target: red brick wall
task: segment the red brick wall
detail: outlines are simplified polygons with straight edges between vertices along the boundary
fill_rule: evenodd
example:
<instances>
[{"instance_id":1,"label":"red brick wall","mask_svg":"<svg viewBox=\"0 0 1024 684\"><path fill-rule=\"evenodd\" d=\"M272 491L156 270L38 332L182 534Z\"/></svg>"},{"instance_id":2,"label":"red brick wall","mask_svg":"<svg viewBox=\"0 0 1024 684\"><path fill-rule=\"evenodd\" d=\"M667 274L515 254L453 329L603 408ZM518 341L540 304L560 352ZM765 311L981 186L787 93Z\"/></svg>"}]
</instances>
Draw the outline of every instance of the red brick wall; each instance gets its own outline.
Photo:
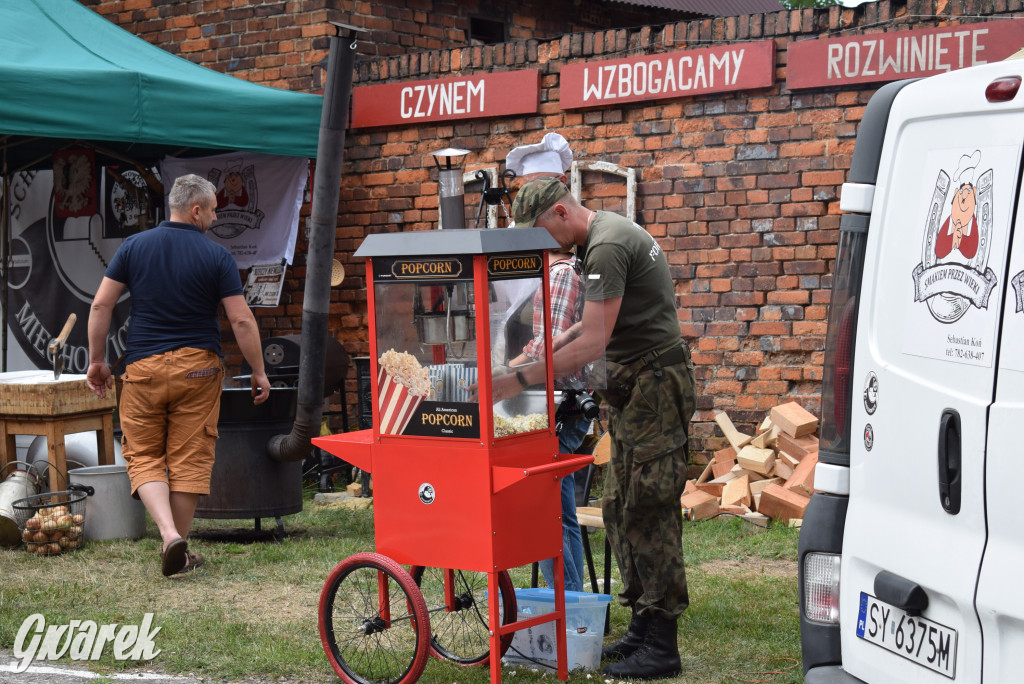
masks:
<instances>
[{"instance_id":1,"label":"red brick wall","mask_svg":"<svg viewBox=\"0 0 1024 684\"><path fill-rule=\"evenodd\" d=\"M405 0L397 3L360 0L193 0L189 2L161 2L157 0L80 0L83 4L155 45L205 66L255 82L291 90L319 91L321 71L313 67L327 56L327 36L335 34L328 21L352 25L368 32L360 38L359 54L368 57L447 49L469 44L471 17L506 23L508 40L547 39L569 32L674 21L688 18L688 13L635 6L618 2L580 2L576 0Z\"/></svg>"},{"instance_id":2,"label":"red brick wall","mask_svg":"<svg viewBox=\"0 0 1024 684\"><path fill-rule=\"evenodd\" d=\"M681 330L696 354L699 410L692 430L696 452L720 447L712 412L726 409L740 430L748 430L782 399L795 399L818 414L829 291L839 227L838 193L850 163L858 123L873 88L840 88L793 92L784 86L789 43L829 34L900 30L1024 15L1024 0L885 0L852 9L805 10L569 35L553 40L528 40L493 46L456 48L363 60L357 66L357 85L505 69L536 68L542 72L541 110L534 116L351 131L347 139L335 255L346 267L347 279L332 295L330 330L353 356L368 354L364 267L350 256L368 232L431 229L437 222L436 173L429 153L447 145L469 149L468 169L496 164L517 144L537 141L548 130L557 130L569 139L578 159L610 161L639 170L638 219L661 242L672 266ZM776 84L770 89L566 112L558 107L558 73L563 63L656 53L721 42L767 39L776 41ZM301 313L302 257L297 255L284 307L257 311L265 334L298 332ZM585 177L584 203L594 208L620 209L623 185ZM277 83L273 66L252 67L242 75ZM113 16L128 11L132 1L99 4L100 11L120 5ZM303 13L303 33L322 28L306 21ZM467 197L470 215L476 215L476 199ZM349 383L349 404L354 404L355 380ZM224 66L213 54L209 65Z\"/></svg>"},{"instance_id":3,"label":"red brick wall","mask_svg":"<svg viewBox=\"0 0 1024 684\"><path fill-rule=\"evenodd\" d=\"M714 411L726 410L740 429L750 432L779 401L795 399L818 415L828 304L839 226L838 194L849 167L857 127L873 86L790 92L785 86L787 47L792 41L851 30L903 30L980 21L979 15L1019 16L1024 5L1020 0L994 6L980 2L880 2L853 9L804 10L565 36L552 42L534 41L376 60L358 65L358 83L386 82L510 68L540 68L543 77L539 115L515 119L353 131L349 136L338 253L349 253L367 232L429 228L436 220L436 173L429 153L445 145L469 149L467 169L496 164L517 144L537 141L548 130L559 130L570 142L578 159L610 161L639 170L637 219L662 243L673 270L681 328L697 363L699 411L692 429L694 451L717 449L725 444L713 421ZM558 105L558 71L566 63L677 50L728 40L764 40L775 40L777 83L768 90L624 105L584 111L562 111ZM584 201L589 207L622 210L623 185L585 177ZM362 274L361 265L349 263L350 272Z\"/></svg>"}]
</instances>

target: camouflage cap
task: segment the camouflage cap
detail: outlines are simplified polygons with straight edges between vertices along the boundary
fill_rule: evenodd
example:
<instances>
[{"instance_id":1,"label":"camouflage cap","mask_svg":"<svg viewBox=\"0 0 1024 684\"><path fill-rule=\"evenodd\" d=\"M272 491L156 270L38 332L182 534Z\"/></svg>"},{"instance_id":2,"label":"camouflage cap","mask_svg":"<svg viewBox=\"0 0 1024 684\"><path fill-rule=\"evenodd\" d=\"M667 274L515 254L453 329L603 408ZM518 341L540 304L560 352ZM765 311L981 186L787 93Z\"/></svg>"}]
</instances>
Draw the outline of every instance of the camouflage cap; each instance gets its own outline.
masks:
<instances>
[{"instance_id":1,"label":"camouflage cap","mask_svg":"<svg viewBox=\"0 0 1024 684\"><path fill-rule=\"evenodd\" d=\"M516 227L524 228L533 227L538 217L548 210L570 191L558 178L537 178L527 182L518 192L512 206L512 218Z\"/></svg>"}]
</instances>

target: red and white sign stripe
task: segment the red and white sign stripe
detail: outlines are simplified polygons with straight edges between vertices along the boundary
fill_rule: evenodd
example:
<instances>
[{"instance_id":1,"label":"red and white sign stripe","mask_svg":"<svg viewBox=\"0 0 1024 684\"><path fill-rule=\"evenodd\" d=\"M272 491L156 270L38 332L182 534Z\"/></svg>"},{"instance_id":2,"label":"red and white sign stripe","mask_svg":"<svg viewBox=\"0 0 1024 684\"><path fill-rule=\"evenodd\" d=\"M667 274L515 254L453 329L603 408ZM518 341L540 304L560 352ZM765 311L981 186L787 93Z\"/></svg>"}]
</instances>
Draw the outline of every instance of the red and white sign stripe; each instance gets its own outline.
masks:
<instances>
[{"instance_id":1,"label":"red and white sign stripe","mask_svg":"<svg viewBox=\"0 0 1024 684\"><path fill-rule=\"evenodd\" d=\"M402 434L416 410L422 401L424 397L412 395L406 387L395 381L383 368L378 368L378 377L380 430L380 434Z\"/></svg>"}]
</instances>

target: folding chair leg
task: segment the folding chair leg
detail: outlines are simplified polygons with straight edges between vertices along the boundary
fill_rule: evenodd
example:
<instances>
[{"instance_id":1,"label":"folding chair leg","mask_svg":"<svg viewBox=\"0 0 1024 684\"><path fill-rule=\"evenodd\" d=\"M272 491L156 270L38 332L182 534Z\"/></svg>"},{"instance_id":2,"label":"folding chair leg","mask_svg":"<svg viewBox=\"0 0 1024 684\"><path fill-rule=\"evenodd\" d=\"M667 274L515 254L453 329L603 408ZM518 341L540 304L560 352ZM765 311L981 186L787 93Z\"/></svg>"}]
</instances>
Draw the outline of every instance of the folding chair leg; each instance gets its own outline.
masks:
<instances>
[{"instance_id":1,"label":"folding chair leg","mask_svg":"<svg viewBox=\"0 0 1024 684\"><path fill-rule=\"evenodd\" d=\"M604 594L610 594L611 561L612 555L610 541L606 529L605 534L605 550L604 583ZM606 615L604 633L607 636L610 632L610 602L606 607Z\"/></svg>"},{"instance_id":2,"label":"folding chair leg","mask_svg":"<svg viewBox=\"0 0 1024 684\"><path fill-rule=\"evenodd\" d=\"M591 547L589 539L589 530L582 526L581 530L582 543L585 557L590 577L593 593L600 593L597 581L595 566L592 555Z\"/></svg>"}]
</instances>

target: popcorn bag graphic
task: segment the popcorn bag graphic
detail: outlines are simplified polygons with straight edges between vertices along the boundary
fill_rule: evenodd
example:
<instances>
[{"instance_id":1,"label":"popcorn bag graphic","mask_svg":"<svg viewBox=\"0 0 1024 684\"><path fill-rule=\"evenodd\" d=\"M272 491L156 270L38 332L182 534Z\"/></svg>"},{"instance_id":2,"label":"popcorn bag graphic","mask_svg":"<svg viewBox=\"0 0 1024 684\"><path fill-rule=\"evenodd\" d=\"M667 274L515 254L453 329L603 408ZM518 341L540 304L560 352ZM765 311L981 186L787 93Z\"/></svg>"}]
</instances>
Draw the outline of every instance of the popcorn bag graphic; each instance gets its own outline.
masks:
<instances>
[{"instance_id":1,"label":"popcorn bag graphic","mask_svg":"<svg viewBox=\"0 0 1024 684\"><path fill-rule=\"evenodd\" d=\"M428 370L431 389L430 399L441 402L458 402L465 403L470 402L470 392L469 388L477 383L477 369L461 363L431 365Z\"/></svg>"},{"instance_id":2,"label":"popcorn bag graphic","mask_svg":"<svg viewBox=\"0 0 1024 684\"><path fill-rule=\"evenodd\" d=\"M407 353L399 353L391 349L381 355L379 361L378 380L380 427L380 434L402 434L425 396L430 392L431 384L427 369L423 368L415 357Z\"/></svg>"},{"instance_id":3,"label":"popcorn bag graphic","mask_svg":"<svg viewBox=\"0 0 1024 684\"><path fill-rule=\"evenodd\" d=\"M473 367L467 367L460 364L458 367L453 369L453 383L452 392L450 396L450 401L461 402L470 402L470 386L477 384L477 368Z\"/></svg>"}]
</instances>

